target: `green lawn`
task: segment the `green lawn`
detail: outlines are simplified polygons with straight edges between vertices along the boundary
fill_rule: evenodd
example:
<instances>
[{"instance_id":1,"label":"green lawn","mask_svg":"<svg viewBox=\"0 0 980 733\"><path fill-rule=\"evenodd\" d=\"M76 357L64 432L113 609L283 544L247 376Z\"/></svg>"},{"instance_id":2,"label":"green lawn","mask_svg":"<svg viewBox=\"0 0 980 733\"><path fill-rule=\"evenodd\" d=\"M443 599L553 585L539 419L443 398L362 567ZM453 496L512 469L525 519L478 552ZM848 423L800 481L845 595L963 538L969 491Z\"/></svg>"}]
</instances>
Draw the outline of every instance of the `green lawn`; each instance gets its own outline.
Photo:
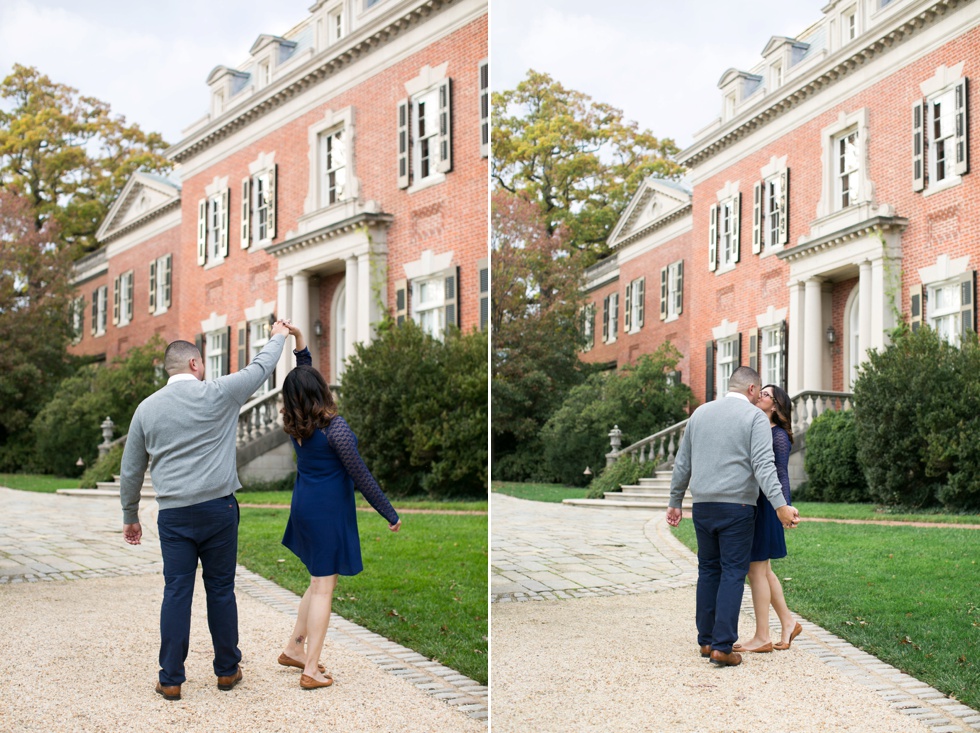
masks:
<instances>
[{"instance_id":1,"label":"green lawn","mask_svg":"<svg viewBox=\"0 0 980 733\"><path fill-rule=\"evenodd\" d=\"M488 511L488 501L438 501L411 497L409 498L396 498L390 499L396 509L403 508L410 509L484 512ZM288 491L260 491L238 492L236 496L241 504L275 504L287 506L291 503L292 490ZM357 507L370 508L370 504L361 494L356 492L355 499Z\"/></svg>"},{"instance_id":2,"label":"green lawn","mask_svg":"<svg viewBox=\"0 0 980 733\"><path fill-rule=\"evenodd\" d=\"M339 578L333 608L345 618L438 661L484 684L488 682L488 517L484 515L450 515L416 514L404 516L401 531L392 534L383 519L373 513L358 512L364 572L356 576ZM289 512L284 509L246 509L242 510L239 541L239 561L249 569L301 595L309 584L309 574L299 560L280 543Z\"/></svg>"},{"instance_id":3,"label":"green lawn","mask_svg":"<svg viewBox=\"0 0 980 733\"><path fill-rule=\"evenodd\" d=\"M880 507L873 504L859 504L808 502L794 502L802 517L814 517L819 518L922 522L948 524L980 524L980 514L953 514L943 513L939 510L924 510L920 512L913 512Z\"/></svg>"},{"instance_id":4,"label":"green lawn","mask_svg":"<svg viewBox=\"0 0 980 733\"><path fill-rule=\"evenodd\" d=\"M503 482L495 481L491 483L491 491L501 493L518 498L546 502L559 503L566 498L586 498L587 489L581 488L568 487L561 484Z\"/></svg>"},{"instance_id":5,"label":"green lawn","mask_svg":"<svg viewBox=\"0 0 980 733\"><path fill-rule=\"evenodd\" d=\"M54 493L57 489L66 488L79 488L79 479L63 478L44 475L20 474L0 474L0 486L18 490L48 493Z\"/></svg>"},{"instance_id":6,"label":"green lawn","mask_svg":"<svg viewBox=\"0 0 980 733\"><path fill-rule=\"evenodd\" d=\"M980 530L812 523L787 533L788 558L772 562L792 610L864 650L974 708L980 708L980 567ZM693 522L685 519L674 532L690 549L696 549Z\"/></svg>"}]
</instances>

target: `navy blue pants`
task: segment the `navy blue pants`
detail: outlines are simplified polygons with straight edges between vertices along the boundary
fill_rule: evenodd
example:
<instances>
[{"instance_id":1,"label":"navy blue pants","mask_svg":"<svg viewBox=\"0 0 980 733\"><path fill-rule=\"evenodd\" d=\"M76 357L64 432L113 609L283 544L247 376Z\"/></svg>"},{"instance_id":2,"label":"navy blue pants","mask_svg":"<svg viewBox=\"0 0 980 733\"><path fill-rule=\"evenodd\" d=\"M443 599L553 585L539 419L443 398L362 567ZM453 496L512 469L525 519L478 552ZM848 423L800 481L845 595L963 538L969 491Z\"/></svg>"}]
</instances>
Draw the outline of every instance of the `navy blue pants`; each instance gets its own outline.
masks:
<instances>
[{"instance_id":1,"label":"navy blue pants","mask_svg":"<svg viewBox=\"0 0 980 733\"><path fill-rule=\"evenodd\" d=\"M185 507L160 510L158 514L158 528L164 567L165 587L161 613L160 684L167 686L182 684L186 679L184 665L188 653L192 604L197 566L201 562L207 598L207 617L214 650L213 670L217 676L229 676L236 673L241 654L238 645L238 627L237 604L234 591L237 556L239 509L234 494L224 497Z\"/></svg>"},{"instance_id":2,"label":"navy blue pants","mask_svg":"<svg viewBox=\"0 0 980 733\"><path fill-rule=\"evenodd\" d=\"M749 568L755 521L756 505L711 502L692 504L692 515L697 537L699 570L696 597L696 621L699 645L710 645L713 649L729 653L738 637L738 622L744 587L744 581Z\"/></svg>"}]
</instances>

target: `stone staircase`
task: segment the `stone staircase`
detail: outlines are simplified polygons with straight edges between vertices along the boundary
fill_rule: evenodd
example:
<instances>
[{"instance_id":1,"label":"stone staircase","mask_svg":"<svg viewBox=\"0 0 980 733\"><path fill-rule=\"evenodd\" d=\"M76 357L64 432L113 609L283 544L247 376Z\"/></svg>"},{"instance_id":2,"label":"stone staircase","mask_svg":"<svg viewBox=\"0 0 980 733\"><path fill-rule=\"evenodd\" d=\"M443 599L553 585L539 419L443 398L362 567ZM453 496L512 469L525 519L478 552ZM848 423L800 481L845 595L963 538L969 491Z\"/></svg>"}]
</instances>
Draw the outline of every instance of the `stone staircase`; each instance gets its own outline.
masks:
<instances>
[{"instance_id":1,"label":"stone staircase","mask_svg":"<svg viewBox=\"0 0 980 733\"><path fill-rule=\"evenodd\" d=\"M652 478L641 478L637 485L622 485L622 492L612 492L606 493L603 499L565 499L562 503L574 506L632 510L665 511L668 505L672 471L657 469ZM686 506L690 506L690 497L687 493L684 501Z\"/></svg>"},{"instance_id":2,"label":"stone staircase","mask_svg":"<svg viewBox=\"0 0 980 733\"><path fill-rule=\"evenodd\" d=\"M90 497L99 498L113 497L118 498L120 495L120 476L115 475L112 482L98 482L96 489L58 489L56 493L72 496ZM144 479L141 491L141 499L154 499L156 495L153 488L149 472L144 475Z\"/></svg>"}]
</instances>

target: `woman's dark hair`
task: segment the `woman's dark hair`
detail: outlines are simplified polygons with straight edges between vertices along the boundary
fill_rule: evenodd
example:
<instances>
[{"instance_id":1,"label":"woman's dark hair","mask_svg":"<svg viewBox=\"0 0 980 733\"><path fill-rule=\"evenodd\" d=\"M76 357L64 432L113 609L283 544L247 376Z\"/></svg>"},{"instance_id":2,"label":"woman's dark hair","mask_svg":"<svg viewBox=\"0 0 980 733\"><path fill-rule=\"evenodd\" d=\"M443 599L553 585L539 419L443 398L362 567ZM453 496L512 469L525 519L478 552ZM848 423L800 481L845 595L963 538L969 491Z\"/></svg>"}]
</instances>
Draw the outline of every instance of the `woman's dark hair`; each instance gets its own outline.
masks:
<instances>
[{"instance_id":1,"label":"woman's dark hair","mask_svg":"<svg viewBox=\"0 0 980 733\"><path fill-rule=\"evenodd\" d=\"M777 385L769 384L762 389L768 389L773 396L773 401L775 409L772 416L772 421L779 427L787 432L791 445L794 441L791 423L792 404L787 392Z\"/></svg>"},{"instance_id":2,"label":"woman's dark hair","mask_svg":"<svg viewBox=\"0 0 980 733\"><path fill-rule=\"evenodd\" d=\"M298 440L309 438L315 430L326 427L337 414L337 406L326 382L317 369L307 365L300 365L291 370L285 378L282 391L284 406L281 412L283 416L283 426L286 433Z\"/></svg>"}]
</instances>

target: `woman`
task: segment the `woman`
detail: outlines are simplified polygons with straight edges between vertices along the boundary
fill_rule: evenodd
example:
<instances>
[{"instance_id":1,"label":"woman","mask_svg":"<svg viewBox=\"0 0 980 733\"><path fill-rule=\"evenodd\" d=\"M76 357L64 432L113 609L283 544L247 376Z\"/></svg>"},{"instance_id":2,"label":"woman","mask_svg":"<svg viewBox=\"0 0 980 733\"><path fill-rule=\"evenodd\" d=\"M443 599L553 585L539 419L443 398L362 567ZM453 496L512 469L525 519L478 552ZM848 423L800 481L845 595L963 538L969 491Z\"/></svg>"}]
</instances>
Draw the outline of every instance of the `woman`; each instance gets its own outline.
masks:
<instances>
[{"instance_id":1,"label":"woman","mask_svg":"<svg viewBox=\"0 0 980 733\"><path fill-rule=\"evenodd\" d=\"M400 528L400 519L358 454L356 438L343 418L338 416L335 402L323 377L312 365L312 359L299 328L285 323L296 340L297 366L287 375L283 385L283 424L293 443L297 458L297 473L289 517L282 543L302 561L311 575L310 585L302 597L293 634L279 658L279 664L303 669L299 684L304 690L330 686L334 681L319 662L331 612L332 597L339 575L355 575L362 570L353 488L357 488L389 523L389 529L396 533Z\"/></svg>"},{"instance_id":2,"label":"woman","mask_svg":"<svg viewBox=\"0 0 980 733\"><path fill-rule=\"evenodd\" d=\"M787 556L784 531L775 510L760 489L757 505L755 529L748 575L756 620L755 636L745 643L732 646L735 651L762 653L789 649L793 640L801 633L802 627L794 619L786 604L780 582L772 570L770 560ZM791 404L788 394L780 387L770 384L762 388L757 406L768 416L771 426L776 469L786 503L791 503L788 469L788 460L793 437L790 420ZM769 630L769 608L771 604L781 623L781 640L773 645Z\"/></svg>"}]
</instances>

